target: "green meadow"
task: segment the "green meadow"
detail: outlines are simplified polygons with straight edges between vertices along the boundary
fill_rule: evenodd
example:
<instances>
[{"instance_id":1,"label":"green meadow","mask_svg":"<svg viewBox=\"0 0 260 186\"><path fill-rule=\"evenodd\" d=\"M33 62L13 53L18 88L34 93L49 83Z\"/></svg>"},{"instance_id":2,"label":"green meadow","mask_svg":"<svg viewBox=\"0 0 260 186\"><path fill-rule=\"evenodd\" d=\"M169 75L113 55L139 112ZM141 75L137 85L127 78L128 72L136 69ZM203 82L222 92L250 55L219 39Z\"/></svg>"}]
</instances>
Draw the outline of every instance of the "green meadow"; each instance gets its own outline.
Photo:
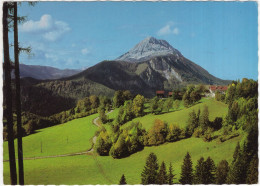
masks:
<instances>
[{"instance_id":1,"label":"green meadow","mask_svg":"<svg viewBox=\"0 0 260 186\"><path fill-rule=\"evenodd\" d=\"M234 150L237 143L242 137L234 138L222 143L218 143L216 139L210 142L204 142L201 138L193 138L186 139L176 142L170 143L166 143L160 146L146 147L141 151L133 154L127 158L119 159L114 159L110 156L84 155L28 160L24 160L25 178L25 184L64 184L68 185L73 184L118 184L120 177L125 174L128 184L140 184L141 178L141 173L148 155L153 152L157 155L160 164L164 160L168 168L171 161L177 179L180 175L181 164L186 153L190 152L193 162L195 168L196 161L202 156L206 158L209 156L217 163L223 159L231 162ZM31 157L55 155L66 154L85 151L91 148L92 144L92 138L98 129L92 122L99 114L95 114L84 118L78 119L59 125L36 131L36 133L23 138L24 157ZM178 123L181 127L185 126L189 113L193 110L203 109L204 105L208 106L211 120L218 116L224 116L227 112L227 105L211 99L202 99L201 102L189 108L180 108L179 110L159 115L155 115L149 114L143 117L134 119L133 121L140 121L147 130L153 125L154 119L158 118L169 123ZM4 184L10 184L9 169L9 162L3 162L4 172ZM4 144L4 160L8 159L7 141ZM119 109L115 109L109 116L110 119L115 119ZM125 126L131 123L132 121L124 125ZM111 127L104 125L108 129ZM42 145L42 153L41 150L41 143Z\"/></svg>"},{"instance_id":2,"label":"green meadow","mask_svg":"<svg viewBox=\"0 0 260 186\"><path fill-rule=\"evenodd\" d=\"M237 142L241 139L237 137L222 143L217 143L215 140L211 142L205 142L199 138L191 138L182 140L177 142L164 144L159 146L145 147L143 151L138 152L126 158L120 159L114 159L110 156L99 156L85 155L65 157L30 160L24 160L25 174L25 184L67 184L65 185L73 184L118 184L120 178L122 174L125 174L128 184L140 184L141 179L140 175L145 164L145 161L150 152L154 152L157 156L160 162L165 161L168 168L170 162L172 162L173 168L177 178L179 178L181 166L185 154L189 151L193 161L193 167L195 167L197 161L202 155L205 159L209 156L217 163L223 159L231 162L233 153ZM4 184L10 184L9 171L9 164L4 161Z\"/></svg>"},{"instance_id":3,"label":"green meadow","mask_svg":"<svg viewBox=\"0 0 260 186\"><path fill-rule=\"evenodd\" d=\"M66 123L51 127L39 130L37 130L35 134L32 134L23 138L23 145L24 157L30 157L45 156L66 154L85 151L91 148L92 144L92 138L95 134L97 127L92 124L92 120L99 116L95 114L90 116L83 118L73 120ZM4 160L8 160L8 143L4 142L3 146L4 154ZM17 145L17 140L15 140L15 145Z\"/></svg>"},{"instance_id":4,"label":"green meadow","mask_svg":"<svg viewBox=\"0 0 260 186\"><path fill-rule=\"evenodd\" d=\"M124 128L133 122L141 122L143 126L146 130L148 130L153 126L154 122L155 119L159 119L168 122L169 124L173 123L177 124L181 127L185 127L188 119L189 114L193 109L196 113L199 108L202 112L204 105L208 105L209 114L209 118L212 122L216 117L222 117L226 115L228 110L228 109L227 105L221 102L217 101L213 99L209 99L203 98L199 103L195 105L185 109L186 108L181 107L176 111L171 111L171 109L169 113L160 114L160 115L149 114L144 116L145 117L136 118L129 122L123 125Z\"/></svg>"}]
</instances>

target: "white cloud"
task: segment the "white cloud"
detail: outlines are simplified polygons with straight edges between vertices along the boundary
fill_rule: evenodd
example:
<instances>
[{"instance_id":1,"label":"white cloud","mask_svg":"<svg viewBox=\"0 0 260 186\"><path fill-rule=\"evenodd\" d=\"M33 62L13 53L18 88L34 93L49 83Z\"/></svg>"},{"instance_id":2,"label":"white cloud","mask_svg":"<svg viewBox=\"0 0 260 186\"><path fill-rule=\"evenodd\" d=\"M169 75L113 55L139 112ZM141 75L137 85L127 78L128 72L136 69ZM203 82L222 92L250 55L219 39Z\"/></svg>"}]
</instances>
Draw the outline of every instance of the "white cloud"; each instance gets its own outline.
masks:
<instances>
[{"instance_id":1,"label":"white cloud","mask_svg":"<svg viewBox=\"0 0 260 186\"><path fill-rule=\"evenodd\" d=\"M165 35L173 34L178 35L180 33L179 28L175 27L173 29L173 25L172 27L173 23L171 22L170 22L167 24L158 31L157 34L158 35L160 36Z\"/></svg>"},{"instance_id":2,"label":"white cloud","mask_svg":"<svg viewBox=\"0 0 260 186\"><path fill-rule=\"evenodd\" d=\"M62 21L57 21L53 19L51 15L46 14L44 15L43 15L39 21L34 21L32 20L28 21L21 25L20 30L23 32L33 33L42 35L46 40L51 41L55 41L60 38L63 34L71 30L68 24Z\"/></svg>"},{"instance_id":3,"label":"white cloud","mask_svg":"<svg viewBox=\"0 0 260 186\"><path fill-rule=\"evenodd\" d=\"M177 28L175 28L172 30L173 34L178 35L179 33L179 29Z\"/></svg>"},{"instance_id":4,"label":"white cloud","mask_svg":"<svg viewBox=\"0 0 260 186\"><path fill-rule=\"evenodd\" d=\"M86 48L85 48L81 50L81 52L84 56L85 55L89 53L89 50Z\"/></svg>"}]
</instances>

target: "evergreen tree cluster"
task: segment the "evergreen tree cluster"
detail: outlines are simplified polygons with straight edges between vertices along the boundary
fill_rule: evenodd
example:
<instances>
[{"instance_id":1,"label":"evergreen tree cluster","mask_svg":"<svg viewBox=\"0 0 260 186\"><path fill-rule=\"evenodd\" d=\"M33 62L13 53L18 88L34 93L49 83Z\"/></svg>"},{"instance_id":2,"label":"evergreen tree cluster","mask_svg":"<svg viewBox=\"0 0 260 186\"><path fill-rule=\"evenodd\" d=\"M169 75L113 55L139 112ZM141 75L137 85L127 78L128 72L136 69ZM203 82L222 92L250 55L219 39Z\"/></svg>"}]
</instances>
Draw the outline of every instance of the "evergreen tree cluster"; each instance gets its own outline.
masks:
<instances>
[{"instance_id":1,"label":"evergreen tree cluster","mask_svg":"<svg viewBox=\"0 0 260 186\"><path fill-rule=\"evenodd\" d=\"M199 108L196 114L194 110L190 113L189 112L189 117L187 122L186 133L187 136L191 136L193 135L196 137L204 137L202 138L206 141L211 141L212 139L212 133L214 130L218 130L221 129L222 125L222 118L218 117L216 117L214 121L210 121L209 118L209 113L208 106L205 105L203 111L201 112Z\"/></svg>"},{"instance_id":2,"label":"evergreen tree cluster","mask_svg":"<svg viewBox=\"0 0 260 186\"><path fill-rule=\"evenodd\" d=\"M153 153L151 153L148 157L146 161L146 163L143 170L141 174L141 184L145 185L150 184L158 184L160 185L165 184L172 185L175 178L175 176L173 173L174 170L173 169L171 163L170 163L168 172L165 164L164 161L162 162L160 166L159 167L157 156Z\"/></svg>"},{"instance_id":3,"label":"evergreen tree cluster","mask_svg":"<svg viewBox=\"0 0 260 186\"><path fill-rule=\"evenodd\" d=\"M257 155L253 155L251 159L250 164L248 164L248 156L243 154L240 148L238 145L234 153L234 157L233 161L230 166L228 162L225 160L220 161L217 166L211 157L206 158L205 160L202 156L199 160L198 159L194 169L193 164L189 151L184 157L179 180L178 180L180 184L244 184L254 184L258 183L258 159ZM172 185L176 175L173 172L172 164L170 163L168 171L163 160L159 167L157 156L152 152L146 159L146 163L143 170L141 174L141 184L147 185L148 184L167 184Z\"/></svg>"}]
</instances>

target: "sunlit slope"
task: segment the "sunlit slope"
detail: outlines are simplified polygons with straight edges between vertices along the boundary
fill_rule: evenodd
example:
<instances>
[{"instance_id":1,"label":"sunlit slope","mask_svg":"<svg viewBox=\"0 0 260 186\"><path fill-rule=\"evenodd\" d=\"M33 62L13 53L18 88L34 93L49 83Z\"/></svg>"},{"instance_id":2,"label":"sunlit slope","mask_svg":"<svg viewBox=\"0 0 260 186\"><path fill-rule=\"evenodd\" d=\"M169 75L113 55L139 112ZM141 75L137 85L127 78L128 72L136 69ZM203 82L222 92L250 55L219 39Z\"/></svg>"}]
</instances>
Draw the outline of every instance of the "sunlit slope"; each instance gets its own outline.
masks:
<instances>
[{"instance_id":1,"label":"sunlit slope","mask_svg":"<svg viewBox=\"0 0 260 186\"><path fill-rule=\"evenodd\" d=\"M37 130L35 134L30 135L23 138L23 147L24 157L31 157L44 156L65 154L85 151L88 149L90 149L92 144L91 139L94 135L97 128L96 126L92 124L92 120L98 117L98 113L93 115L82 118L73 120L66 123L51 127L39 130ZM8 143L4 142L3 146L4 150L4 160L9 159L8 154ZM17 140L15 140L15 145L17 144Z\"/></svg>"},{"instance_id":2,"label":"sunlit slope","mask_svg":"<svg viewBox=\"0 0 260 186\"><path fill-rule=\"evenodd\" d=\"M173 123L178 124L181 128L185 127L189 116L189 114L193 109L196 113L199 108L202 112L205 105L209 106L208 107L209 113L209 118L212 122L216 117L223 117L227 114L228 110L228 109L227 105L221 102L217 101L213 99L208 99L204 98L197 104L193 106L188 108L184 108L180 110L167 113L159 115L149 114L143 117L137 118L131 121L124 125L122 126L124 127L128 125L132 122L134 121L135 122L140 121L145 129L150 129L152 125L153 127L154 121L155 119L159 119L168 122L169 124Z\"/></svg>"},{"instance_id":3,"label":"sunlit slope","mask_svg":"<svg viewBox=\"0 0 260 186\"><path fill-rule=\"evenodd\" d=\"M170 161L173 165L174 173L179 179L181 167L185 155L189 150L193 161L193 166L195 167L197 161L202 155L205 159L209 156L217 163L223 159L225 159L231 162L233 153L236 145L240 138L239 136L223 143L218 144L216 141L206 142L199 138L192 138L186 139L176 142L153 147L145 147L144 150L134 154L127 158L119 159L114 159L111 157L106 157L86 155L57 158L53 158L34 160L24 160L25 168L25 184L64 184L68 185L73 184L118 184L121 177L124 173L128 184L140 184L141 178L140 176L146 161L147 156L152 152L156 154L160 162L165 161L168 169ZM9 171L9 164L4 161L4 184L10 184Z\"/></svg>"}]
</instances>

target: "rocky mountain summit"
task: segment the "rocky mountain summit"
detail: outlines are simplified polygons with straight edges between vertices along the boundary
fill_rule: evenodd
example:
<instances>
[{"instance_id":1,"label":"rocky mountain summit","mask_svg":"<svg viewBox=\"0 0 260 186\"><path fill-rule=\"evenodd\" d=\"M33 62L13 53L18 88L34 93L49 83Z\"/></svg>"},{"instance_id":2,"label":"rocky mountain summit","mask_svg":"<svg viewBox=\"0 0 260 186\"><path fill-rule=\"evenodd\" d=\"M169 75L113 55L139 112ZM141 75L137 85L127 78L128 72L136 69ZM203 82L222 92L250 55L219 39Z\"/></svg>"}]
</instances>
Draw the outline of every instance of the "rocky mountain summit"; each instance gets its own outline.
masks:
<instances>
[{"instance_id":1,"label":"rocky mountain summit","mask_svg":"<svg viewBox=\"0 0 260 186\"><path fill-rule=\"evenodd\" d=\"M182 57L182 54L176 49L171 46L167 41L163 40L159 40L153 37L147 37L142 41L136 45L136 46L126 53L117 58L116 61L136 62L138 62L145 61L157 56L173 55L177 57L176 58Z\"/></svg>"}]
</instances>

